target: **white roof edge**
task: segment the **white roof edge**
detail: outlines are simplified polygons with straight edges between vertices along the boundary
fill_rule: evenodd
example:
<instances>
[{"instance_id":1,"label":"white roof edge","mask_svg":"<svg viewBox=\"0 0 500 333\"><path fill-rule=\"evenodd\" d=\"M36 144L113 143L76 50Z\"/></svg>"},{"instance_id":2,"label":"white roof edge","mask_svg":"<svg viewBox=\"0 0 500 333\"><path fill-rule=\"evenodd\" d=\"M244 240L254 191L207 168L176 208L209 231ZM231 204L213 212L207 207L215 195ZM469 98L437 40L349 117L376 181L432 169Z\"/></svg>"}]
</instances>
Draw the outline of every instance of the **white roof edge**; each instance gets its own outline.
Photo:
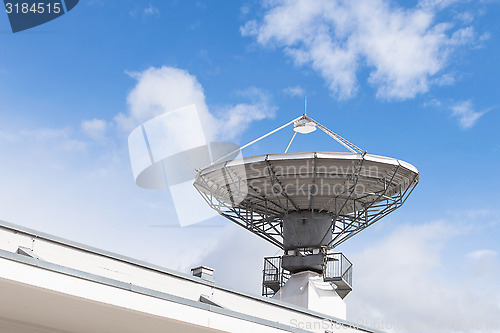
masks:
<instances>
[{"instance_id":1,"label":"white roof edge","mask_svg":"<svg viewBox=\"0 0 500 333\"><path fill-rule=\"evenodd\" d=\"M0 228L3 228L35 237L94 254L100 255L105 257L141 267L153 270L180 278L190 280L197 283L207 285L215 288L246 297L251 298L258 301L270 303L319 318L331 320L342 325L354 327L369 332L380 332L370 328L337 318L282 302L282 301L261 297L247 293L235 290L229 287L222 286L213 282L209 282L190 275L168 269L164 267L145 262L115 253L100 249L52 235L34 230L30 228L18 225L2 220L0 220ZM48 263L49 265L61 267L73 271L77 270L54 264ZM17 254L16 258L27 260L31 259ZM99 279L112 280L100 276ZM83 272L92 276L94 274ZM6 251L0 249L0 253Z\"/></svg>"},{"instance_id":2,"label":"white roof edge","mask_svg":"<svg viewBox=\"0 0 500 333\"><path fill-rule=\"evenodd\" d=\"M239 312L231 309L215 306L201 302L199 302L186 298L125 282L116 280L60 265L27 257L0 249L0 259L4 259L25 265L75 278L81 279L107 287L123 290L141 295L189 306L195 308L239 319L289 332L305 333L310 331L308 331L281 323ZM369 332L368 328L360 326L357 329ZM348 326L345 322L344 326Z\"/></svg>"}]
</instances>

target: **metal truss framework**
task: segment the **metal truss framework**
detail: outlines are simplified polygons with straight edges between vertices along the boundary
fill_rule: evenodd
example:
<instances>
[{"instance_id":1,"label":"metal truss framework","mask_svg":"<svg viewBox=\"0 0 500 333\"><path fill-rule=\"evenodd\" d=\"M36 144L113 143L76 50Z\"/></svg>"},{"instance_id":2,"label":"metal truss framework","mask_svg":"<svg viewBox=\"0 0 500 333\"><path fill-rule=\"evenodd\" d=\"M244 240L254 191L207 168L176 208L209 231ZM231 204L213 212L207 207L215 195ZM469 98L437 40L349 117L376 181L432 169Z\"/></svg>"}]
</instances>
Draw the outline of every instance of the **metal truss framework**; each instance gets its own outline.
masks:
<instances>
[{"instance_id":1,"label":"metal truss framework","mask_svg":"<svg viewBox=\"0 0 500 333\"><path fill-rule=\"evenodd\" d=\"M284 250L283 239L283 217L290 212L297 211L298 207L290 198L286 191L277 191L272 199L262 195L236 174L229 168L224 167L223 171L227 181L231 183L231 197L229 201L226 195L221 195L215 184L211 184L202 176L198 176L195 186L210 207L216 210L221 215ZM359 165L348 178L353 182L345 191L331 196L320 212L324 211L332 213L332 239L325 250L332 249L403 205L407 198L418 183L418 173L405 190L395 183L395 177L398 172L400 165L394 167L393 173L384 179L384 187L379 191L372 193L363 193L356 191L356 186L359 180L363 177L361 172L364 159L364 154ZM268 166L268 176L271 184L279 184L280 180L273 171L271 162L267 160ZM235 205L233 200L239 196L246 196L252 198ZM355 208L347 214L344 208L348 205ZM394 194L390 196L386 194L391 187ZM309 200L313 202L315 195L311 194ZM367 197L372 199L366 201Z\"/></svg>"}]
</instances>

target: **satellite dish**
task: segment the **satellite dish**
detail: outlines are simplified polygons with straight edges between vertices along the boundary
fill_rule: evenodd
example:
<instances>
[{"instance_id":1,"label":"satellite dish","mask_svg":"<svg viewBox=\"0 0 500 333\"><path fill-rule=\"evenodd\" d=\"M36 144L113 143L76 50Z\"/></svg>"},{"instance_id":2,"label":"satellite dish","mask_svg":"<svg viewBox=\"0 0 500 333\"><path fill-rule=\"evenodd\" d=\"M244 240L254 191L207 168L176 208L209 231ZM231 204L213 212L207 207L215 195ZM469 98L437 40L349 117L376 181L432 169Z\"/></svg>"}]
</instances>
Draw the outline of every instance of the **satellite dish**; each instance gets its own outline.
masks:
<instances>
[{"instance_id":1,"label":"satellite dish","mask_svg":"<svg viewBox=\"0 0 500 333\"><path fill-rule=\"evenodd\" d=\"M294 133L284 153L255 156L223 162L215 161L197 172L194 186L209 205L221 215L284 250L284 256L265 258L263 282L263 295L272 296L279 293L280 297L286 297L291 287L279 291L289 276L296 281L301 273L308 271L323 275L323 280L331 282L335 293L343 299L352 288L352 265L343 254L333 252L337 246L401 206L418 183L420 173L413 165L397 159L369 154L305 114L239 148L243 149L293 124ZM350 151L348 152L315 152L287 153L297 133L312 133L317 127ZM300 292L288 298L293 301Z\"/></svg>"},{"instance_id":2,"label":"satellite dish","mask_svg":"<svg viewBox=\"0 0 500 333\"><path fill-rule=\"evenodd\" d=\"M400 207L418 180L418 170L410 164L396 159L368 154L325 152L309 152L303 153L271 154L245 158L213 165L199 172L195 182L195 186L208 203L222 215L251 231L282 249L307 248L334 248L358 232L372 224L390 211ZM314 231L302 226L304 222L293 222L299 218L314 221L314 228L323 227Z\"/></svg>"}]
</instances>

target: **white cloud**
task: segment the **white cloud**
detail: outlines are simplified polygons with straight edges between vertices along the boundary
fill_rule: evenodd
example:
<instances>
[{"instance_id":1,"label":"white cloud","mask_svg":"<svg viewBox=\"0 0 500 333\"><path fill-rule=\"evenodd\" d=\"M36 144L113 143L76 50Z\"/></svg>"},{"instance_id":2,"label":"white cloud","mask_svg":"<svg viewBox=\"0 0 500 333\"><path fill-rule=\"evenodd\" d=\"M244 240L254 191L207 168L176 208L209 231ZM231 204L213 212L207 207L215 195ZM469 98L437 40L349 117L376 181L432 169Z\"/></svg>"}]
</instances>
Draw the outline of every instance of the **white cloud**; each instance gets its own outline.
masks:
<instances>
[{"instance_id":1,"label":"white cloud","mask_svg":"<svg viewBox=\"0 0 500 333\"><path fill-rule=\"evenodd\" d=\"M434 84L438 86L449 86L453 85L456 81L456 76L449 73L445 74L444 74L434 80L430 81Z\"/></svg>"},{"instance_id":2,"label":"white cloud","mask_svg":"<svg viewBox=\"0 0 500 333\"><path fill-rule=\"evenodd\" d=\"M485 258L497 257L497 252L492 250L478 250L467 253L465 256L469 259L478 260Z\"/></svg>"},{"instance_id":3,"label":"white cloud","mask_svg":"<svg viewBox=\"0 0 500 333\"><path fill-rule=\"evenodd\" d=\"M488 32L486 32L482 34L479 38L480 41L486 41L490 39L491 38L491 34Z\"/></svg>"},{"instance_id":4,"label":"white cloud","mask_svg":"<svg viewBox=\"0 0 500 333\"><path fill-rule=\"evenodd\" d=\"M115 120L128 132L141 123L154 117L169 111L177 109L191 104L195 104L201 119L204 124L207 131L213 131L205 133L208 139L213 138L215 134L214 130L216 126L215 120L208 110L203 89L196 77L181 69L170 67L164 67L156 68L152 67L141 72L132 72L128 74L137 80L137 84L127 96L127 100L129 108L129 112L128 116L122 115L116 115Z\"/></svg>"},{"instance_id":5,"label":"white cloud","mask_svg":"<svg viewBox=\"0 0 500 333\"><path fill-rule=\"evenodd\" d=\"M221 108L217 113L219 116L219 123L218 128L219 136L224 139L231 139L236 137L248 128L251 122L257 120L261 120L274 117L277 107L273 106L270 100L270 96L258 88L252 87L237 93L242 97L250 99L250 103L242 103L234 105L228 105Z\"/></svg>"},{"instance_id":6,"label":"white cloud","mask_svg":"<svg viewBox=\"0 0 500 333\"><path fill-rule=\"evenodd\" d=\"M283 91L287 94L291 96L304 96L305 94L305 90L300 86L292 86L285 88Z\"/></svg>"},{"instance_id":7,"label":"white cloud","mask_svg":"<svg viewBox=\"0 0 500 333\"><path fill-rule=\"evenodd\" d=\"M160 13L159 9L151 4L147 4L149 5L145 7L136 7L133 9L129 11L129 15L133 18L135 19L139 17L142 17L143 19L154 16L155 17L159 17Z\"/></svg>"},{"instance_id":8,"label":"white cloud","mask_svg":"<svg viewBox=\"0 0 500 333\"><path fill-rule=\"evenodd\" d=\"M0 130L0 139L9 144L10 145L19 144L23 144L27 146L39 146L39 153L49 150L70 151L81 151L87 148L86 142L75 137L70 128L25 128L13 131L11 130Z\"/></svg>"},{"instance_id":9,"label":"white cloud","mask_svg":"<svg viewBox=\"0 0 500 333\"><path fill-rule=\"evenodd\" d=\"M443 102L437 99L434 99L424 103L424 107L433 107L446 110L447 111L451 111L451 116L458 120L458 125L463 129L468 129L474 126L480 118L488 112L496 108L497 107L492 107L485 109L481 111L476 111L473 102L470 100L459 101Z\"/></svg>"},{"instance_id":10,"label":"white cloud","mask_svg":"<svg viewBox=\"0 0 500 333\"><path fill-rule=\"evenodd\" d=\"M453 28L452 24L435 22L436 11L450 5L453 1L424 1L415 7L406 9L386 0L320 1L297 0L270 1L262 21L251 20L240 29L243 35L256 37L258 44L283 47L286 54L292 58L297 66L310 66L324 78L333 94L341 98L348 98L355 95L358 87L357 72L367 66L370 70L368 81L377 89L377 96L386 99L406 99L428 91L432 83L442 75L455 49L472 41L474 37L474 31L471 27Z\"/></svg>"},{"instance_id":11,"label":"white cloud","mask_svg":"<svg viewBox=\"0 0 500 333\"><path fill-rule=\"evenodd\" d=\"M243 5L240 9L240 11L241 15L245 16L249 14L250 10L250 9L249 5Z\"/></svg>"},{"instance_id":12,"label":"white cloud","mask_svg":"<svg viewBox=\"0 0 500 333\"><path fill-rule=\"evenodd\" d=\"M475 125L479 118L483 116L487 111L483 111L481 112L475 111L473 104L471 100L468 100L459 102L451 106L452 116L458 118L459 124L461 128L466 129L471 127Z\"/></svg>"},{"instance_id":13,"label":"white cloud","mask_svg":"<svg viewBox=\"0 0 500 333\"><path fill-rule=\"evenodd\" d=\"M483 326L483 330L460 326L464 321L470 322L475 320L484 324L496 320L500 315L500 308L496 305L500 299L500 289L495 281L498 276L498 262L490 262L490 266L483 265L481 273L458 258L462 264L456 268L459 272L455 275L444 270L443 252L449 250L449 242L463 232L456 224L440 222L419 225L406 225L398 227L390 235L378 239L367 247L364 251L350 258L355 264L354 290L346 299L348 306L348 320L377 327L383 331L394 332L461 332L490 331Z\"/></svg>"},{"instance_id":14,"label":"white cloud","mask_svg":"<svg viewBox=\"0 0 500 333\"><path fill-rule=\"evenodd\" d=\"M471 24L474 20L474 15L470 12L465 11L465 12L458 13L456 16L456 19L461 21L465 24Z\"/></svg>"},{"instance_id":15,"label":"white cloud","mask_svg":"<svg viewBox=\"0 0 500 333\"><path fill-rule=\"evenodd\" d=\"M462 0L420 0L418 4L420 7L428 9L438 9L440 10L452 5Z\"/></svg>"},{"instance_id":16,"label":"white cloud","mask_svg":"<svg viewBox=\"0 0 500 333\"><path fill-rule=\"evenodd\" d=\"M143 12L144 16L150 16L159 15L160 13L158 9L151 4L150 4L145 8L144 8Z\"/></svg>"},{"instance_id":17,"label":"white cloud","mask_svg":"<svg viewBox=\"0 0 500 333\"><path fill-rule=\"evenodd\" d=\"M142 72L129 72L128 74L137 80L137 84L127 96L127 101L129 105L131 117L138 121L144 121L170 110L176 109L191 104L195 104L200 112L206 113L207 111L203 89L195 77L184 70L171 67L164 67L156 68L152 67Z\"/></svg>"},{"instance_id":18,"label":"white cloud","mask_svg":"<svg viewBox=\"0 0 500 333\"><path fill-rule=\"evenodd\" d=\"M266 241L237 225L230 223L230 225L226 228L217 241L217 245L212 248L212 251L206 252L204 256L199 256L197 264L201 264L206 265L215 269L214 275L217 283L231 287L235 289L258 295L262 294L261 292L263 257L276 255L282 251Z\"/></svg>"},{"instance_id":19,"label":"white cloud","mask_svg":"<svg viewBox=\"0 0 500 333\"><path fill-rule=\"evenodd\" d=\"M195 104L206 131L205 135L209 141L218 138L231 139L247 128L252 121L273 117L276 109L272 104L269 95L254 87L238 92L238 95L245 99L249 99L250 103L242 103L222 106L218 108L217 112L209 112L203 88L196 77L184 70L171 67L152 68L152 67L142 72L128 73L137 80L137 84L127 97L129 108L129 115L120 114L115 117L115 121L125 130L130 131L135 126L160 114L191 104Z\"/></svg>"},{"instance_id":20,"label":"white cloud","mask_svg":"<svg viewBox=\"0 0 500 333\"><path fill-rule=\"evenodd\" d=\"M99 119L93 118L95 119L82 121L81 126L82 129L85 134L89 137L93 139L100 139L104 137L107 127L107 123L105 120Z\"/></svg>"},{"instance_id":21,"label":"white cloud","mask_svg":"<svg viewBox=\"0 0 500 333\"><path fill-rule=\"evenodd\" d=\"M488 249L482 249L478 250L472 251L465 255L466 261L464 261L471 271L474 272L473 278L473 282L479 286L482 286L485 290L485 286L493 285L497 287L498 281L498 277L500 273L500 265L497 257L498 253L497 251ZM494 295L499 291L495 289L490 291ZM498 300L500 305L500 297Z\"/></svg>"}]
</instances>

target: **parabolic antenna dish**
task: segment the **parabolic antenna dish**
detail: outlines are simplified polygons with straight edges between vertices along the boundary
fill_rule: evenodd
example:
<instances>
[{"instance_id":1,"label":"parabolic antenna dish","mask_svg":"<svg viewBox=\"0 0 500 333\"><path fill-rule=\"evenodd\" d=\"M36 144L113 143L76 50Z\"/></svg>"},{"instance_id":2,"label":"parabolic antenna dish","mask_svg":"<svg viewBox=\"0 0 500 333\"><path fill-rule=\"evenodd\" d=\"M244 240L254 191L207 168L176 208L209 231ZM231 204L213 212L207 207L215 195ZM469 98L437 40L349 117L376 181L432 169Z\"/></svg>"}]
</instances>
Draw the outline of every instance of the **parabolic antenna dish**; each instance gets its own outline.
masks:
<instances>
[{"instance_id":1,"label":"parabolic antenna dish","mask_svg":"<svg viewBox=\"0 0 500 333\"><path fill-rule=\"evenodd\" d=\"M327 248L333 248L355 234L401 206L418 182L419 174L417 169L412 165L397 159L367 154L331 152L310 152L263 155L214 164L199 171L196 178L194 185L210 206L226 217L282 248L287 248L283 241L283 229L284 217L299 213L307 213L331 220L331 234L328 238Z\"/></svg>"},{"instance_id":2,"label":"parabolic antenna dish","mask_svg":"<svg viewBox=\"0 0 500 333\"><path fill-rule=\"evenodd\" d=\"M219 158L206 167L197 170L194 186L209 205L223 216L284 250L283 256L265 258L263 274L263 296L273 296L279 291L280 298L297 300L298 295L304 295L303 288L286 282L291 273L291 279L306 271L310 274L323 274L323 281L333 283L330 295L336 295L344 298L352 289L352 264L342 254L331 251L337 246L401 206L419 182L419 171L412 165L397 159L369 154L305 114ZM226 160L233 154L293 124L294 132L283 154L269 154L232 160ZM307 135L317 129L326 134L351 152L288 152L296 136ZM285 289L281 289L286 281Z\"/></svg>"}]
</instances>

